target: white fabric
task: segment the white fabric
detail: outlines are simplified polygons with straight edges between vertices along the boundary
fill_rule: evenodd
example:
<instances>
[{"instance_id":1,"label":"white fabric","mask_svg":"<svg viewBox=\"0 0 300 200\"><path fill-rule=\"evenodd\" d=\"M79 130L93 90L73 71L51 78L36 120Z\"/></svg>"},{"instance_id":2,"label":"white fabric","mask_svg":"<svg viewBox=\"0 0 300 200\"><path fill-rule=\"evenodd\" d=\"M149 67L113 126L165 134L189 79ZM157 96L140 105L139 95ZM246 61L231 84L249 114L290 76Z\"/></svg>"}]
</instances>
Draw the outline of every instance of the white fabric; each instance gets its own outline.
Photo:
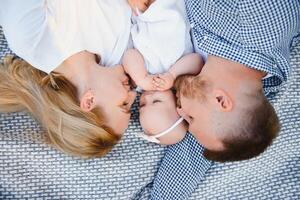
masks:
<instances>
[{"instance_id":1,"label":"white fabric","mask_svg":"<svg viewBox=\"0 0 300 200\"><path fill-rule=\"evenodd\" d=\"M158 144L161 142L157 139L167 134L177 127L180 123L184 121L184 118L180 117L173 125L164 131L162 131L162 132L155 135L147 135L143 133L140 133L139 136L144 139L150 142L156 143Z\"/></svg>"},{"instance_id":2,"label":"white fabric","mask_svg":"<svg viewBox=\"0 0 300 200\"><path fill-rule=\"evenodd\" d=\"M68 57L83 50L98 54L101 58L101 64L111 66L120 63L121 58L127 46L130 33L130 26L131 10L126 0L29 0L0 0L0 22L9 45L12 50L18 55L37 68L48 73L52 71Z\"/></svg>"},{"instance_id":3,"label":"white fabric","mask_svg":"<svg viewBox=\"0 0 300 200\"><path fill-rule=\"evenodd\" d=\"M190 34L190 29L185 10L184 0L158 0L153 3L150 6L145 12L137 16L132 17L133 24L131 30L133 46L140 51L144 58L148 72L152 74L162 73L166 71L182 56L193 51Z\"/></svg>"}]
</instances>

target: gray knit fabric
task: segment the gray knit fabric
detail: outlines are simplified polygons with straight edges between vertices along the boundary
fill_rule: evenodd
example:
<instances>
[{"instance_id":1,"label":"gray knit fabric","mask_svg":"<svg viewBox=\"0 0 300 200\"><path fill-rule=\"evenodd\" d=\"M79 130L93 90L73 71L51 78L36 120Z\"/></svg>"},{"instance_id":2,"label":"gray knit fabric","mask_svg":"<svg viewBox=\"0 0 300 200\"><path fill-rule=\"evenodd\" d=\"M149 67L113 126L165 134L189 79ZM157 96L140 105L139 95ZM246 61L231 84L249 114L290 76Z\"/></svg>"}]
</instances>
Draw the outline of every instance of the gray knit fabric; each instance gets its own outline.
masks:
<instances>
[{"instance_id":1,"label":"gray knit fabric","mask_svg":"<svg viewBox=\"0 0 300 200\"><path fill-rule=\"evenodd\" d=\"M191 199L251 199L255 200L262 199L300 199L300 39L294 41L294 43L291 54L291 61L292 69L291 76L283 90L271 100L280 118L282 128L278 137L272 146L260 156L248 161L229 163L224 164L216 163L207 171L205 180L200 184L198 188L193 194Z\"/></svg>"},{"instance_id":2,"label":"gray knit fabric","mask_svg":"<svg viewBox=\"0 0 300 200\"><path fill-rule=\"evenodd\" d=\"M136 133L141 131L137 118L137 103L133 108L134 112L130 125L121 142L106 157L89 160L84 160L68 156L42 143L43 139L43 132L38 123L25 113L18 113L0 114L0 199L114 199L130 199L135 198L146 199L150 191L146 185L151 189L151 182L154 177L166 149L158 145L147 143L136 137ZM300 142L300 42L294 44L292 51L291 61L293 68L291 76L285 87L272 101L280 118L282 125L281 133L272 146L262 155L257 158L247 161L223 164L215 163L207 173L206 178L199 186L190 199L300 199L300 160L299 156ZM0 58L10 52L0 29Z\"/></svg>"},{"instance_id":3,"label":"gray knit fabric","mask_svg":"<svg viewBox=\"0 0 300 200\"><path fill-rule=\"evenodd\" d=\"M161 160L164 154L165 148L159 145L146 142L136 136L141 130L138 120L137 107L137 101L133 107L134 113L129 127L120 143L106 156L102 158L87 160L72 157L64 154L44 144L43 143L43 132L37 122L26 113L18 113L0 114L0 199L99 199L103 200L118 199L123 199L127 200L136 196L138 192L148 184L152 182ZM0 28L0 58L11 52L8 47Z\"/></svg>"}]
</instances>

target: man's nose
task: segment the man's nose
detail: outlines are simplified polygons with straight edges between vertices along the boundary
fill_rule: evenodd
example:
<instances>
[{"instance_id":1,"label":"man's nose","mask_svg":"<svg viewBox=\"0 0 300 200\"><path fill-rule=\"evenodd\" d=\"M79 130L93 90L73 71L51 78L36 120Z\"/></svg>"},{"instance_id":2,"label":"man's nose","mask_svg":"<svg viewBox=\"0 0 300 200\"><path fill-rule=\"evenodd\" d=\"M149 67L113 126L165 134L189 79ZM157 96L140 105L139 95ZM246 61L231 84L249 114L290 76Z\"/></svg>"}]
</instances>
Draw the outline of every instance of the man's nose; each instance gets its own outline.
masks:
<instances>
[{"instance_id":1,"label":"man's nose","mask_svg":"<svg viewBox=\"0 0 300 200\"><path fill-rule=\"evenodd\" d=\"M177 108L177 113L182 117L189 123L189 119L187 115L181 107L177 107L176 110Z\"/></svg>"},{"instance_id":2,"label":"man's nose","mask_svg":"<svg viewBox=\"0 0 300 200\"><path fill-rule=\"evenodd\" d=\"M176 108L179 115L183 117L185 114L182 108L180 107L178 107Z\"/></svg>"}]
</instances>

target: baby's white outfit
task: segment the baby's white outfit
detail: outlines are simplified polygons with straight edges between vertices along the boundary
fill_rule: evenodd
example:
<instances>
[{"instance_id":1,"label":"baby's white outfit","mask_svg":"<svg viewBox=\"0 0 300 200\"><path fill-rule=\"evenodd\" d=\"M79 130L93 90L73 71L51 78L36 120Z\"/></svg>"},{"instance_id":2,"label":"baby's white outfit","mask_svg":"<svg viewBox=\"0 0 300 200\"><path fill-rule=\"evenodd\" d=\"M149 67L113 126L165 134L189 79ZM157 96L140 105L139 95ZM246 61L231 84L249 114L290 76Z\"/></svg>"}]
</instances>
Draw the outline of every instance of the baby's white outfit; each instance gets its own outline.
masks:
<instances>
[{"instance_id":1,"label":"baby's white outfit","mask_svg":"<svg viewBox=\"0 0 300 200\"><path fill-rule=\"evenodd\" d=\"M193 52L193 48L190 35L190 26L186 14L184 0L155 0L144 13L139 13L138 16L133 16L132 21L131 34L134 48L138 50L143 55L147 71L152 74L162 73L167 71L176 61L184 55Z\"/></svg>"},{"instance_id":2,"label":"baby's white outfit","mask_svg":"<svg viewBox=\"0 0 300 200\"><path fill-rule=\"evenodd\" d=\"M190 35L190 28L185 9L185 5L183 0L155 0L144 13L140 13L137 9L138 16L132 16L132 23L131 32L133 47L138 50L143 56L147 71L152 74L165 73L178 59L187 54L193 52L193 48ZM160 143L159 138L169 133L183 121L182 116L170 127L169 127L164 131L155 135L150 136L143 133L140 134L141 137L151 142Z\"/></svg>"}]
</instances>

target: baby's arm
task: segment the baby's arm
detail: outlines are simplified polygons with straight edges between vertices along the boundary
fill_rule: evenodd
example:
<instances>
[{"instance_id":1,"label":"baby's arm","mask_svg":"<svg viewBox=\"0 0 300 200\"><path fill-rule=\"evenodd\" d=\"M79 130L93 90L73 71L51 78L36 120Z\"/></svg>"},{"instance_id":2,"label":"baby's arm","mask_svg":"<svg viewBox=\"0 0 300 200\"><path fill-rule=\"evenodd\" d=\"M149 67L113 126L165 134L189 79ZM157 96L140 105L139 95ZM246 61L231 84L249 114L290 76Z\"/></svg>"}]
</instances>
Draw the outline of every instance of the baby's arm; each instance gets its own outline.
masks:
<instances>
[{"instance_id":1,"label":"baby's arm","mask_svg":"<svg viewBox=\"0 0 300 200\"><path fill-rule=\"evenodd\" d=\"M137 86L141 87L144 90L155 90L155 85L153 84L153 80L154 76L153 75L149 75L145 67L145 63L143 57L138 50L134 49L128 49L124 54L122 62L125 71L133 80Z\"/></svg>"},{"instance_id":2,"label":"baby's arm","mask_svg":"<svg viewBox=\"0 0 300 200\"><path fill-rule=\"evenodd\" d=\"M173 65L171 67L166 73L160 74L154 78L154 83L156 87L157 90L166 90L171 88L172 87L175 80L178 76L186 74L197 75L201 70L204 64L204 62L202 58L199 54L195 53L191 53L182 57Z\"/></svg>"},{"instance_id":3,"label":"baby's arm","mask_svg":"<svg viewBox=\"0 0 300 200\"><path fill-rule=\"evenodd\" d=\"M186 74L195 75L199 74L204 64L204 62L201 56L202 55L200 55L196 53L191 53L186 55L181 58L168 70L175 78L175 80L178 76Z\"/></svg>"}]
</instances>

